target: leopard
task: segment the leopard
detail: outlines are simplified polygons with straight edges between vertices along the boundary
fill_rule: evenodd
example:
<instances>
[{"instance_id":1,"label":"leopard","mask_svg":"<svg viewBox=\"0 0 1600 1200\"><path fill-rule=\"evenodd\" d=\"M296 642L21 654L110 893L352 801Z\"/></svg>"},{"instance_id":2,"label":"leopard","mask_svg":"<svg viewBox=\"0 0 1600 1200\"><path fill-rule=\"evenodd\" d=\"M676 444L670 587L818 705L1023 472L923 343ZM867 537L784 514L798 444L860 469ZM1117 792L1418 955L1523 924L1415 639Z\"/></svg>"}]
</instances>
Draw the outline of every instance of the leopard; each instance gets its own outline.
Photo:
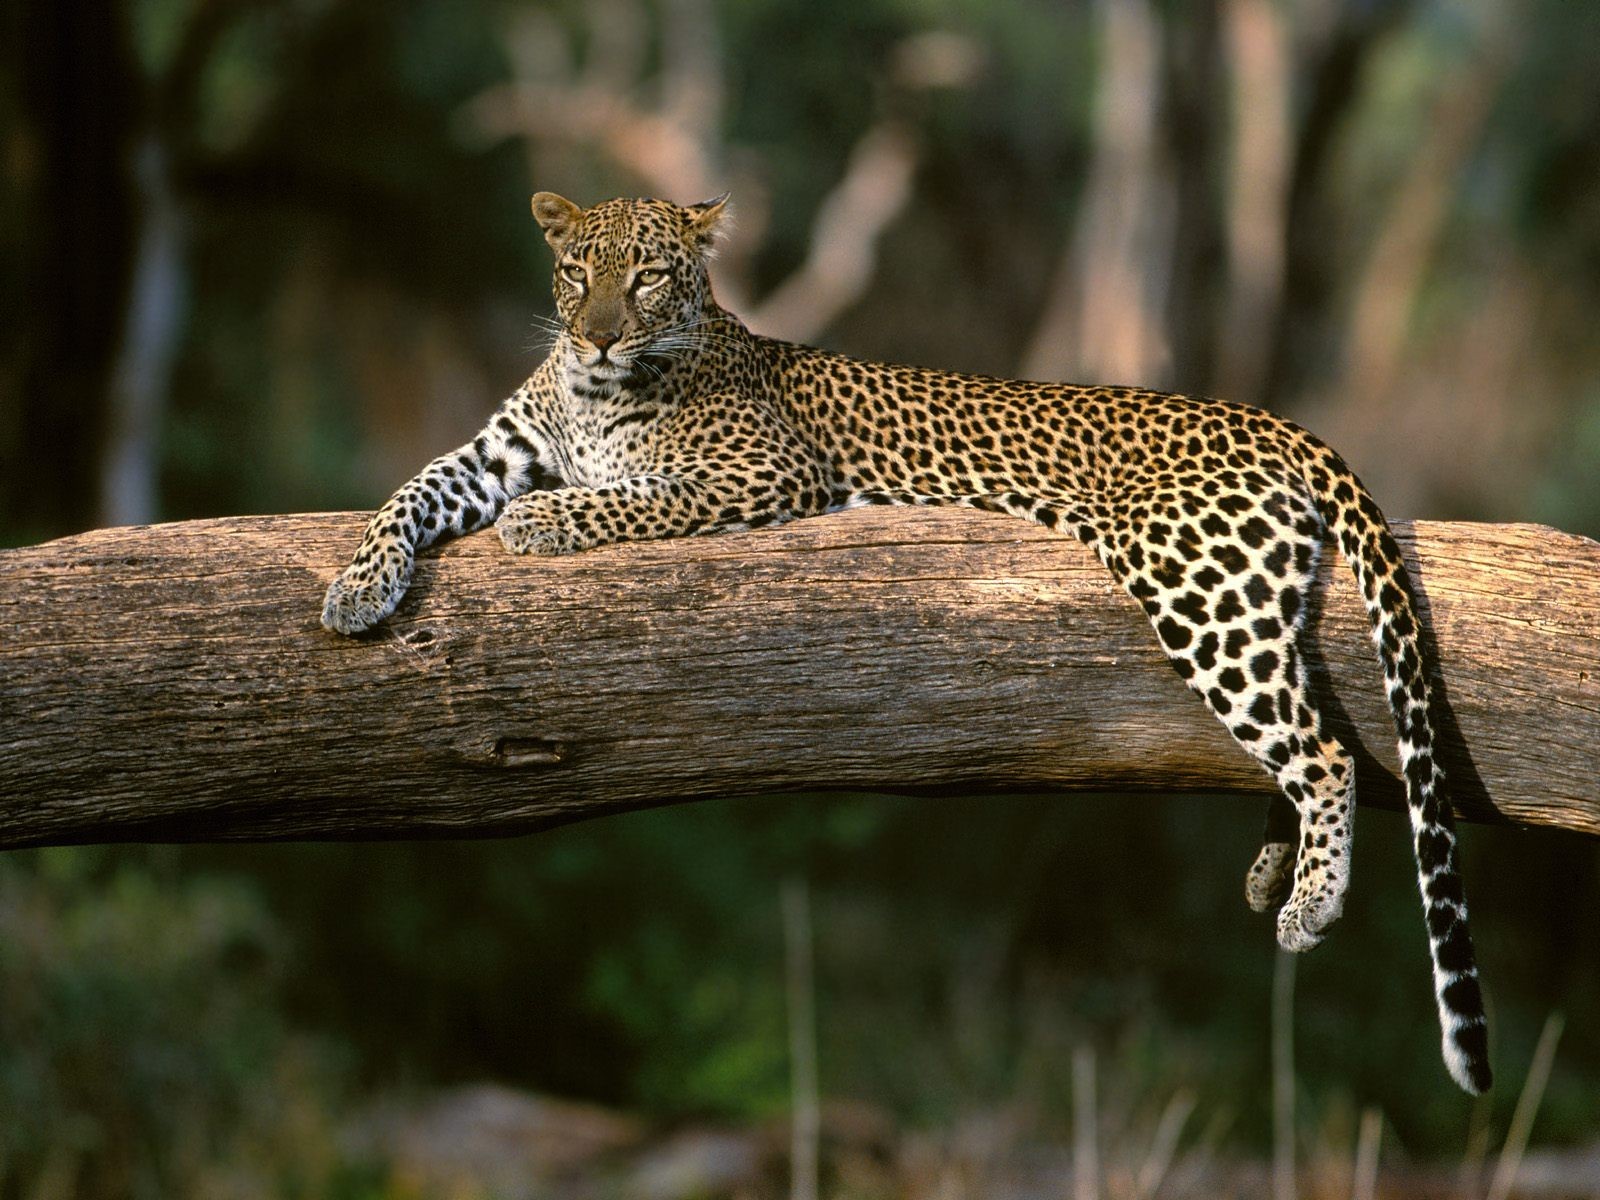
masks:
<instances>
[{"instance_id":1,"label":"leopard","mask_svg":"<svg viewBox=\"0 0 1600 1200\"><path fill-rule=\"evenodd\" d=\"M1365 605L1395 727L1429 946L1444 1065L1458 1086L1474 1095L1491 1087L1486 1014L1460 874L1451 804L1437 753L1434 664L1401 548L1373 497L1336 451L1284 416L1242 403L1130 387L1034 382L875 362L756 334L714 298L710 266L728 226L729 196L694 204L618 197L585 208L550 191L533 195L532 212L555 259L549 354L468 443L431 461L373 514L350 564L327 586L321 624L342 635L362 634L392 614L408 588L418 551L492 525L508 552L560 556L607 544L759 528L870 504L968 507L1022 518L1085 544L1145 615L1175 672L1276 784L1260 849L1245 876L1248 907L1276 915L1276 942L1292 953L1316 947L1341 913L1349 885L1356 772L1352 755L1329 730L1304 644L1320 559L1330 541L1351 567Z\"/></svg>"}]
</instances>

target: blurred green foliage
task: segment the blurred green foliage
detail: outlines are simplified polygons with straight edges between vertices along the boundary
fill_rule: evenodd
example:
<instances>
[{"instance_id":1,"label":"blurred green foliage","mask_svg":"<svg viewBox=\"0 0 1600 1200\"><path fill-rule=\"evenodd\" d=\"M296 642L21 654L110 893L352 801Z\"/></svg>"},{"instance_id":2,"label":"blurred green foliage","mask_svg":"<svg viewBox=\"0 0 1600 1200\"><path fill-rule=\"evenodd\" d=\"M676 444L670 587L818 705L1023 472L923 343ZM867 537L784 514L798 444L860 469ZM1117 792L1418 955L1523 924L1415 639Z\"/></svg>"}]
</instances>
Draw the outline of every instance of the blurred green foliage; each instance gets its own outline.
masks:
<instances>
[{"instance_id":1,"label":"blurred green foliage","mask_svg":"<svg viewBox=\"0 0 1600 1200\"><path fill-rule=\"evenodd\" d=\"M291 1031L276 1005L290 941L246 878L180 872L176 858L159 852L132 858L99 849L72 849L0 859L0 1108L0 1195L166 1196L203 1193L226 1172L288 1183L334 1155L325 1102L336 1096L347 1058L336 1041L318 1041Z\"/></svg>"},{"instance_id":2,"label":"blurred green foliage","mask_svg":"<svg viewBox=\"0 0 1600 1200\"><path fill-rule=\"evenodd\" d=\"M251 1173L264 1194L284 1194L291 1166L330 1188L383 1176L340 1148L337 1123L356 1096L485 1078L626 1107L662 1118L762 1118L785 1110L789 1096L779 881L798 875L812 882L823 1094L871 1102L910 1125L940 1128L980 1113L1021 1108L1050 1128L1067 1129L1071 1048L1099 1045L1108 1108L1155 1114L1180 1087L1200 1098L1197 1124L1223 1128L1226 1145L1260 1147L1268 1138L1267 1011L1274 951L1269 922L1248 912L1236 893L1259 829L1250 807L1219 797L926 800L799 796L708 803L592 822L513 842L48 850L0 858L0 1106L24 1116L6 1129L5 1160L14 1177L70 1168L86 1194L178 1194L221 1169ZM1600 1005L1600 966L1583 932L1600 897L1592 845L1531 832L1508 868L1503 833L1467 830L1466 865L1495 1023L1501 1089L1477 1111L1442 1075L1405 822L1393 813L1364 814L1362 868L1337 936L1301 963L1296 1031L1302 1129L1377 1104L1407 1153L1460 1155L1470 1122L1503 1132L1541 1021L1556 1006L1573 1015L1538 1128L1544 1142L1592 1136L1600 1038L1578 1015Z\"/></svg>"}]
</instances>

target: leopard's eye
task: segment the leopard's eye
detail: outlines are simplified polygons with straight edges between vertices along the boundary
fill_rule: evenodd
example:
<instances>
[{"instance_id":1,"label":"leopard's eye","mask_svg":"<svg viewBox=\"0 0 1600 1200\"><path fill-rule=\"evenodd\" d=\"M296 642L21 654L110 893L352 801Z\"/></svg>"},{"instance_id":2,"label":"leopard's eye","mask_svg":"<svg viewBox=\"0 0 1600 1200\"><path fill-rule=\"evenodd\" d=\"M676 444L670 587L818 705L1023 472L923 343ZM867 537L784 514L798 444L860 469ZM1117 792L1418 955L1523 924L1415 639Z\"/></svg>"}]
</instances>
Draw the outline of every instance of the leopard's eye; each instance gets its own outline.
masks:
<instances>
[{"instance_id":1,"label":"leopard's eye","mask_svg":"<svg viewBox=\"0 0 1600 1200\"><path fill-rule=\"evenodd\" d=\"M664 269L650 268L645 268L636 273L634 280L635 286L641 288L647 288L655 286L667 278L667 273Z\"/></svg>"},{"instance_id":2,"label":"leopard's eye","mask_svg":"<svg viewBox=\"0 0 1600 1200\"><path fill-rule=\"evenodd\" d=\"M584 285L587 280L587 272L581 264L574 262L568 262L560 265L560 273L567 281L575 285Z\"/></svg>"}]
</instances>

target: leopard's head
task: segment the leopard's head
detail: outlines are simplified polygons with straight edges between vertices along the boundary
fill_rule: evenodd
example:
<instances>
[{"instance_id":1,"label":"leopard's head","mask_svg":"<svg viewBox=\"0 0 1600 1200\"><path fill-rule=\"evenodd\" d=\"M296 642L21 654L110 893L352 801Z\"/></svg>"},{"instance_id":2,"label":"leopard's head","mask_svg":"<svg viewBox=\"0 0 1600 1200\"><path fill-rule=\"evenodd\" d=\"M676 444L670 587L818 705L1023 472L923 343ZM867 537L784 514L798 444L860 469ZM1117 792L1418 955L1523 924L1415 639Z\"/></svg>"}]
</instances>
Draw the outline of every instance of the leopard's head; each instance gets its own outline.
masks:
<instances>
[{"instance_id":1,"label":"leopard's head","mask_svg":"<svg viewBox=\"0 0 1600 1200\"><path fill-rule=\"evenodd\" d=\"M651 355L669 362L681 348L694 344L693 331L705 319L711 295L707 266L728 196L685 207L653 199L613 199L585 209L554 193L540 192L532 198L532 210L555 254L554 296L569 356L566 365L593 386L616 385L650 372Z\"/></svg>"}]
</instances>

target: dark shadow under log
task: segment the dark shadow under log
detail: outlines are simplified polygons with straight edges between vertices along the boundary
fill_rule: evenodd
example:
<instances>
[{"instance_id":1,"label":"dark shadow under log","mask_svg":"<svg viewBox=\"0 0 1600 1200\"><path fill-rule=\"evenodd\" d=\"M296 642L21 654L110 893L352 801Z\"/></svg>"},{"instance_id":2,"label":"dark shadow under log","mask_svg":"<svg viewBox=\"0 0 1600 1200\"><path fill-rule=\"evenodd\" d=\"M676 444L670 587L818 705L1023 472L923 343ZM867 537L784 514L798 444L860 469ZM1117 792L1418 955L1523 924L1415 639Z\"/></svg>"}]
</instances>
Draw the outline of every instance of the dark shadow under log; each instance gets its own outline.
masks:
<instances>
[{"instance_id":1,"label":"dark shadow under log","mask_svg":"<svg viewBox=\"0 0 1600 1200\"><path fill-rule=\"evenodd\" d=\"M612 547L562 559L512 559L490 533L467 538L420 562L412 592L385 628L356 641L324 632L318 622L322 591L360 539L360 514L265 516L104 530L0 554L0 847L102 841L483 836L524 832L621 809L716 796L834 788L910 793L1123 791L1270 793L1270 783L1169 669L1144 618L1083 547L1017 520L954 510L868 509L747 534ZM1444 758L1461 816L1600 832L1600 543L1533 525L1397 524L1433 627L1446 690ZM1311 638L1362 765L1361 800L1395 805L1395 740L1364 615L1348 572L1330 552L1329 589Z\"/></svg>"}]
</instances>

